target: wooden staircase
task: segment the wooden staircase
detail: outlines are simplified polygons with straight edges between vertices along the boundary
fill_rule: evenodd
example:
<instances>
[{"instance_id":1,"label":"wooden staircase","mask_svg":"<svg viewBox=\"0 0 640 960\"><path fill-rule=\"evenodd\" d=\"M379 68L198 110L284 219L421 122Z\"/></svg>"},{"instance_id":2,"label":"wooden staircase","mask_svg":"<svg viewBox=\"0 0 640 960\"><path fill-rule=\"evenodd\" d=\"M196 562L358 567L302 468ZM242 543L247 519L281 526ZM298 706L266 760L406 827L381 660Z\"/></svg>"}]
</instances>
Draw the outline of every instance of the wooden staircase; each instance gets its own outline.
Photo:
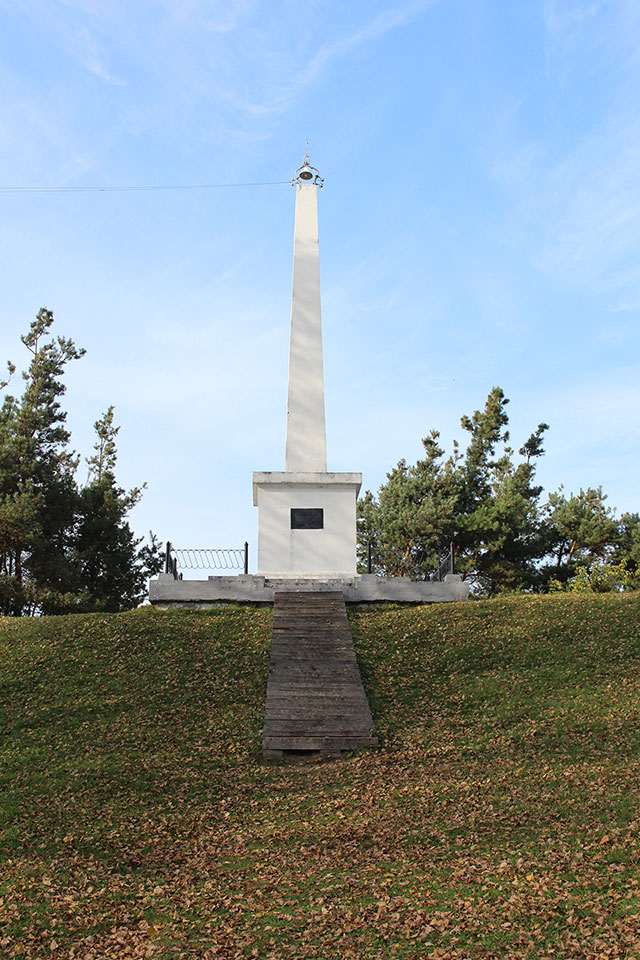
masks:
<instances>
[{"instance_id":1,"label":"wooden staircase","mask_svg":"<svg viewBox=\"0 0 640 960\"><path fill-rule=\"evenodd\" d=\"M356 659L342 592L321 592L317 593L277 591L275 595L270 667L268 680L263 738L263 755L278 756L290 753L334 753L378 744L368 703L364 692Z\"/></svg>"}]
</instances>

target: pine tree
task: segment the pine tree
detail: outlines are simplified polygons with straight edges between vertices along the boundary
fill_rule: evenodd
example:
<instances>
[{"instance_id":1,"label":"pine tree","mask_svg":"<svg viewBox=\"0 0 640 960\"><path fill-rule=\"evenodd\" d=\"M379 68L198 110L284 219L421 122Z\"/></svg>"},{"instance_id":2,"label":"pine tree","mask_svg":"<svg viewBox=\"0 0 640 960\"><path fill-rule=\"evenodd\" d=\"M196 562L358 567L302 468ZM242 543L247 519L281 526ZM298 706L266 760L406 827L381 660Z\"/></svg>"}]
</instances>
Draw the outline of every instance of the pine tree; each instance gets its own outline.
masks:
<instances>
[{"instance_id":1,"label":"pine tree","mask_svg":"<svg viewBox=\"0 0 640 960\"><path fill-rule=\"evenodd\" d=\"M534 484L535 460L543 454L542 443L547 424L540 424L518 452L523 461L514 463L514 451L509 445L507 399L498 386L489 393L484 409L462 418L461 425L471 435L464 454L454 442L452 455L445 459L437 431L432 431L422 442L426 455L413 466L402 459L388 475L376 498L367 490L358 507L360 571L364 570L367 545L371 541L375 572L390 576L407 576L423 580L435 571L439 558L452 542L455 546L457 571L488 595L508 589L533 588L538 578L536 563L544 553L545 547L539 522L539 499L542 488Z\"/></svg>"},{"instance_id":2,"label":"pine tree","mask_svg":"<svg viewBox=\"0 0 640 960\"><path fill-rule=\"evenodd\" d=\"M615 511L606 505L606 497L601 487L582 489L575 495L565 496L562 488L550 494L546 508L545 524L547 532L549 558L541 574L546 582L551 578L559 584L566 583L576 575L581 568L588 571L592 564L604 564L622 559L619 548L622 539L625 535L625 526L615 515ZM631 548L633 539L631 516L625 515L626 526L630 535L628 544Z\"/></svg>"},{"instance_id":3,"label":"pine tree","mask_svg":"<svg viewBox=\"0 0 640 960\"><path fill-rule=\"evenodd\" d=\"M8 363L8 376L0 385L5 394L0 410L0 614L11 615L61 613L82 609L111 610L131 608L143 599L146 578L161 569L160 549L153 533L149 545L135 538L125 517L141 496L143 487L126 492L117 486L115 478L117 428L113 424L113 407L96 423L97 439L94 456L89 459L90 476L88 485L80 491L75 477L80 458L69 448L70 437L61 400L66 390L62 379L67 364L85 354L69 339L52 336L53 313L43 307L21 340L31 355L29 368L23 375L25 386L21 398L6 393L16 367Z\"/></svg>"},{"instance_id":4,"label":"pine tree","mask_svg":"<svg viewBox=\"0 0 640 960\"><path fill-rule=\"evenodd\" d=\"M69 561L68 548L74 523L77 495L74 476L78 461L76 455L68 449L70 435L65 426L66 414L59 403L66 390L62 380L66 365L84 354L70 339L49 336L54 317L52 311L42 308L21 341L31 354L29 369L23 373L25 388L21 399L5 396L0 417L0 498L2 579L0 602L2 612L15 615L27 612L57 612L65 608L76 587L73 565Z\"/></svg>"},{"instance_id":5,"label":"pine tree","mask_svg":"<svg viewBox=\"0 0 640 960\"><path fill-rule=\"evenodd\" d=\"M517 452L523 461L514 463L514 450L509 446L508 417L505 409L509 401L499 387L494 387L490 392L483 410L461 419L461 425L471 436L461 466L461 494L457 507L459 517L454 538L460 557L458 568L475 582L483 592L491 595L502 591L533 588L538 579L537 564L546 550L539 519L539 503L542 487L534 484L536 459L543 455L543 437L549 425L541 423Z\"/></svg>"},{"instance_id":6,"label":"pine tree","mask_svg":"<svg viewBox=\"0 0 640 960\"><path fill-rule=\"evenodd\" d=\"M143 538L135 538L126 518L129 512L140 499L144 486L126 492L117 485L115 474L117 458L116 438L120 428L114 425L114 409L112 405L95 424L97 437L93 456L87 459L89 470L89 483L80 491L79 506L79 517L73 545L73 558L77 565L81 592L78 606L84 610L116 611L129 609L139 604L145 596L147 577L159 571L161 562L158 547L152 533L150 547L141 546Z\"/></svg>"},{"instance_id":7,"label":"pine tree","mask_svg":"<svg viewBox=\"0 0 640 960\"><path fill-rule=\"evenodd\" d=\"M631 513L626 512L620 518L618 532L618 541L615 552L614 559L616 563L624 563L630 575L629 585L630 589L640 589L640 516L637 512Z\"/></svg>"},{"instance_id":8,"label":"pine tree","mask_svg":"<svg viewBox=\"0 0 640 960\"><path fill-rule=\"evenodd\" d=\"M387 482L380 488L377 500L368 490L358 503L359 569L364 572L368 547L371 542L374 572L383 573L388 576L410 576L416 579L426 579L437 566L439 553L450 541L455 525L454 519L458 497L459 478L456 473L456 454L442 463L444 452L439 445L439 434L433 431L422 442L426 455L414 465L409 465L402 459L387 475Z\"/></svg>"}]
</instances>

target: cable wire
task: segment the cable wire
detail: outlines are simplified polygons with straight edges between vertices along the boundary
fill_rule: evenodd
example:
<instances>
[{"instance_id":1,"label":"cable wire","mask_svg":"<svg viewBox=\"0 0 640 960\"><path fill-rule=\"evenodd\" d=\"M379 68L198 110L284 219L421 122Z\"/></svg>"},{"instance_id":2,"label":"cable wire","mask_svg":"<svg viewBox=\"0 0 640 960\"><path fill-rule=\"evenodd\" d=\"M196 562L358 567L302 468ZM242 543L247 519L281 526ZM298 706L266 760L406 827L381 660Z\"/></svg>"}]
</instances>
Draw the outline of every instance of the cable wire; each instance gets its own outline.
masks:
<instances>
[{"instance_id":1,"label":"cable wire","mask_svg":"<svg viewBox=\"0 0 640 960\"><path fill-rule=\"evenodd\" d=\"M261 186L290 184L291 180L283 181L223 183L211 184L156 185L121 187L103 187L99 186L79 187L30 187L26 186L10 187L0 186L0 193L5 194L14 193L18 194L31 193L89 193L161 191L216 189Z\"/></svg>"}]
</instances>

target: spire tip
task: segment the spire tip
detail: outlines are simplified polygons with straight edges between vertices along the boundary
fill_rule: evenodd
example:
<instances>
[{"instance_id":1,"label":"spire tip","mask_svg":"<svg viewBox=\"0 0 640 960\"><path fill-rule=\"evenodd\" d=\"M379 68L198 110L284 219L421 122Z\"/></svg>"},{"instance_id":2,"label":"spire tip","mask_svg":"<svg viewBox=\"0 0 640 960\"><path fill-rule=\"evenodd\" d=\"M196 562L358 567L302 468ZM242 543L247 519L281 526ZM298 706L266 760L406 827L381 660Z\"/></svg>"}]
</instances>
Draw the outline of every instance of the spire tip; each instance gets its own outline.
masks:
<instances>
[{"instance_id":1,"label":"spire tip","mask_svg":"<svg viewBox=\"0 0 640 960\"><path fill-rule=\"evenodd\" d=\"M291 181L291 185L309 183L322 187L324 180L320 177L318 169L311 166L309 152L309 142L307 138L306 143L306 151L301 165L296 171L295 175Z\"/></svg>"}]
</instances>

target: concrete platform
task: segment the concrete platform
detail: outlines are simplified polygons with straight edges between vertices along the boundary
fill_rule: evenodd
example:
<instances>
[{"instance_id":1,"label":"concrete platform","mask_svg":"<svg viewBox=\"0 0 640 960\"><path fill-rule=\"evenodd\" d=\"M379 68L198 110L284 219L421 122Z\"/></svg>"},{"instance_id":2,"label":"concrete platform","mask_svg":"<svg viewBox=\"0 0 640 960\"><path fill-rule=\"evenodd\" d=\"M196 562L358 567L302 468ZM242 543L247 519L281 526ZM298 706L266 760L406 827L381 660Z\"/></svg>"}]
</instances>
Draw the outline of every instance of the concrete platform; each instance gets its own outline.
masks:
<instances>
[{"instance_id":1,"label":"concrete platform","mask_svg":"<svg viewBox=\"0 0 640 960\"><path fill-rule=\"evenodd\" d=\"M162 608L181 608L201 609L231 603L273 604L277 589L292 592L342 592L346 603L397 603L418 604L459 601L468 599L469 587L458 575L447 575L443 582L415 581L408 578L383 578L373 575L357 575L352 578L332 580L302 579L272 580L259 575L213 576L205 580L175 580L171 574L160 574L158 578L150 581L149 599L152 604Z\"/></svg>"}]
</instances>

